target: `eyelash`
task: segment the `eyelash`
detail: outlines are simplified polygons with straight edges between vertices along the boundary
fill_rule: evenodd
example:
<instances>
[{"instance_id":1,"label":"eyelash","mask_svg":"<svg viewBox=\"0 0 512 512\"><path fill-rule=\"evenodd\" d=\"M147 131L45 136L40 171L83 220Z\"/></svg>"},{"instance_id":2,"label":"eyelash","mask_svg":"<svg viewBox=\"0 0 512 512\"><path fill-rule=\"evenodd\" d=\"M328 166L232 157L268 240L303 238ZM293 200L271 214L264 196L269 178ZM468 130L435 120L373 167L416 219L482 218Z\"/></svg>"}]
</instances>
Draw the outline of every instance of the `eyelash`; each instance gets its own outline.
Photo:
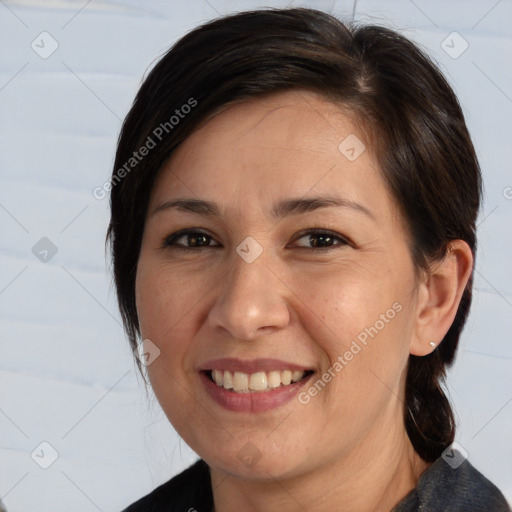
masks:
<instances>
[{"instance_id":1,"label":"eyelash","mask_svg":"<svg viewBox=\"0 0 512 512\"><path fill-rule=\"evenodd\" d=\"M307 251L324 252L337 248L348 246L355 247L355 245L347 238L335 232L329 230L314 228L310 228L299 233L299 235L293 241L296 242L304 237L314 235L318 237L323 236L330 237L339 243L324 247L295 247L298 249ZM184 251L201 251L205 249L220 247L215 245L210 245L199 247L189 247L175 243L180 239L189 235L198 235L203 236L211 241L214 240L212 236L202 231L193 229L185 229L179 231L164 238L162 245L162 249L171 248Z\"/></svg>"}]
</instances>

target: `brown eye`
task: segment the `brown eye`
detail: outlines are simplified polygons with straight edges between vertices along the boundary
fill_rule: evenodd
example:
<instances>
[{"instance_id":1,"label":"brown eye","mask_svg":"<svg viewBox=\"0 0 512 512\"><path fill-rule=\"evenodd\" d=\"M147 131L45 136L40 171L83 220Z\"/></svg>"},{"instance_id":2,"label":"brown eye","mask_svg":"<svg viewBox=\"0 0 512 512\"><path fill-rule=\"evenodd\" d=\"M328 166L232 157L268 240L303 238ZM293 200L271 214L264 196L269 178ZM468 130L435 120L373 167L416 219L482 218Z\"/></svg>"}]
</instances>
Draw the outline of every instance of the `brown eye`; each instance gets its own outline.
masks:
<instances>
[{"instance_id":1,"label":"brown eye","mask_svg":"<svg viewBox=\"0 0 512 512\"><path fill-rule=\"evenodd\" d=\"M163 242L163 247L171 247L183 249L198 249L210 247L215 247L219 246L210 235L199 231L185 230L173 234L165 238ZM215 244L211 245L213 241Z\"/></svg>"},{"instance_id":2,"label":"brown eye","mask_svg":"<svg viewBox=\"0 0 512 512\"><path fill-rule=\"evenodd\" d=\"M211 238L206 235L199 233L200 234L189 233L191 234L183 235L183 236L187 241L188 246L193 247L197 247L208 246Z\"/></svg>"},{"instance_id":3,"label":"brown eye","mask_svg":"<svg viewBox=\"0 0 512 512\"><path fill-rule=\"evenodd\" d=\"M335 243L335 239L329 234L312 234L310 235L309 236L309 241L312 247L322 247L331 246Z\"/></svg>"},{"instance_id":4,"label":"brown eye","mask_svg":"<svg viewBox=\"0 0 512 512\"><path fill-rule=\"evenodd\" d=\"M298 238L296 240L295 245L301 248L313 249L317 248L322 249L327 249L341 246L350 245L350 243L342 236L327 231L311 230L304 233ZM305 242L299 242L303 240Z\"/></svg>"}]
</instances>

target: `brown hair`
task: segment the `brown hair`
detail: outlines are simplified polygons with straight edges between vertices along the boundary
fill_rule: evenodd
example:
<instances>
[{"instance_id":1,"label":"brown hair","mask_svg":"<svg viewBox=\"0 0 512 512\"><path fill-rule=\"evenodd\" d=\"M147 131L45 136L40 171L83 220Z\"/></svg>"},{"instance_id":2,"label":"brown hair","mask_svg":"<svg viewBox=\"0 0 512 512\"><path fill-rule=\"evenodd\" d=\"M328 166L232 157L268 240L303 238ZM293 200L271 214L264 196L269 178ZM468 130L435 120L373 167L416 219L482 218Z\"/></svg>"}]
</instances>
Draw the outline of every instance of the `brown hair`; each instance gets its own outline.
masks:
<instances>
[{"instance_id":1,"label":"brown hair","mask_svg":"<svg viewBox=\"0 0 512 512\"><path fill-rule=\"evenodd\" d=\"M266 9L231 15L208 22L185 35L159 61L145 79L124 122L118 144L111 184L111 219L107 236L112 254L115 285L124 326L133 349L140 335L135 302L135 280L147 206L154 181L160 168L178 146L211 114L229 104L271 93L294 89L310 90L352 110L367 129L381 170L410 230L412 258L418 270L428 270L429 263L445 256L450 240L463 239L476 253L476 222L481 194L481 176L475 152L456 96L436 66L415 44L392 30L379 26L348 26L328 14L313 9ZM454 321L439 347L426 357L410 356L406 382L405 426L415 450L426 461L434 461L454 439L455 427L453 413L441 386L447 366L452 363L471 302L472 277L464 292ZM143 157L134 158L134 151L152 146Z\"/></svg>"}]
</instances>

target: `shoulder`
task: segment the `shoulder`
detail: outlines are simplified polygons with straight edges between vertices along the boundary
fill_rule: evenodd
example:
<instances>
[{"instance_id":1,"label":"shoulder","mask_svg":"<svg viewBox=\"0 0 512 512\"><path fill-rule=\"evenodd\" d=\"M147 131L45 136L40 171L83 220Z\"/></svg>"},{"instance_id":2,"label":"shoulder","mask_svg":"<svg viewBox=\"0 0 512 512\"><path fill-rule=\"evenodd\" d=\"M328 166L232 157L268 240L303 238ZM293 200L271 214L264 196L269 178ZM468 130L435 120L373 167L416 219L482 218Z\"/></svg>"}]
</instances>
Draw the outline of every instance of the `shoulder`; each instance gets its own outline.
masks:
<instances>
[{"instance_id":1,"label":"shoulder","mask_svg":"<svg viewBox=\"0 0 512 512\"><path fill-rule=\"evenodd\" d=\"M474 467L467 459L455 468L442 458L440 458L421 475L416 488L412 491L394 508L392 512L410 512L435 510L440 512L444 511L457 512L512 512L500 490Z\"/></svg>"},{"instance_id":2,"label":"shoulder","mask_svg":"<svg viewBox=\"0 0 512 512\"><path fill-rule=\"evenodd\" d=\"M123 512L172 512L176 511L183 512L211 512L213 503L209 470L207 465L203 460L199 460L194 464L175 477L160 486L149 494L142 498L123 510Z\"/></svg>"}]
</instances>

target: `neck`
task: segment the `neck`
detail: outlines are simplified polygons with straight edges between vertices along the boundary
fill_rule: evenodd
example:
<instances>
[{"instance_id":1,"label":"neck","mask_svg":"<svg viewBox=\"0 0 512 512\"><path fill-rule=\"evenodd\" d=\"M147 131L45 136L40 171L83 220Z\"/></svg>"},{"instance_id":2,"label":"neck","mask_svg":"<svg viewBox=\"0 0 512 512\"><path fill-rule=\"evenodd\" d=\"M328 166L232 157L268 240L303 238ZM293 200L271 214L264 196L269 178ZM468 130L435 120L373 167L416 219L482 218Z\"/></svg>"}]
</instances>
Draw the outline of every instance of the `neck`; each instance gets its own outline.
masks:
<instances>
[{"instance_id":1,"label":"neck","mask_svg":"<svg viewBox=\"0 0 512 512\"><path fill-rule=\"evenodd\" d=\"M270 478L256 481L241 478L210 468L214 500L214 512L233 512L243 510L250 512L262 512L270 510L280 510L280 512L294 512L306 510L313 512L325 512L335 510L349 510L353 512L388 512L411 490L415 487L420 475L429 465L416 454L405 432L401 432L394 443L368 443L344 457L339 455L321 467L312 468L309 472L302 473L298 476L283 478Z\"/></svg>"}]
</instances>

